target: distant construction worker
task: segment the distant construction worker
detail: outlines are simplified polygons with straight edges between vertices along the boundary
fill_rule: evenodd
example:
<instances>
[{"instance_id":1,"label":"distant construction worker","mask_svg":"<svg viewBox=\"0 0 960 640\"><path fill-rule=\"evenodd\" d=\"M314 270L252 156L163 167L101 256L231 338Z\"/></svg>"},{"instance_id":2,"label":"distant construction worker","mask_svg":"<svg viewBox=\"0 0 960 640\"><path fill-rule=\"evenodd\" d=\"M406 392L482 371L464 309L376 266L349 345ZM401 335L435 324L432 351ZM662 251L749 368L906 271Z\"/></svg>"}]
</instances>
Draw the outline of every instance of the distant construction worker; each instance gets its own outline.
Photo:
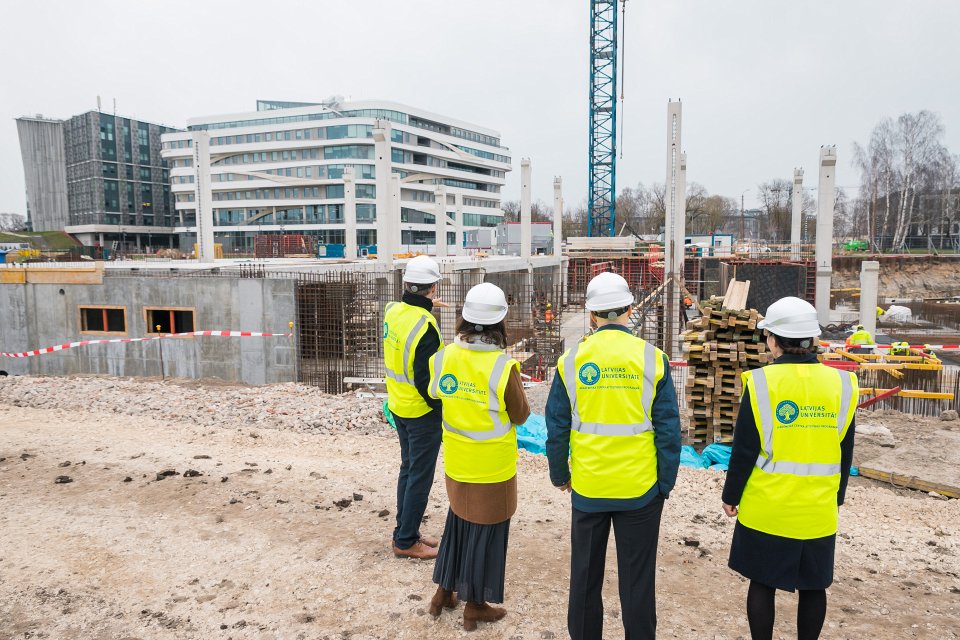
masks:
<instances>
[{"instance_id":1,"label":"distant construction worker","mask_svg":"<svg viewBox=\"0 0 960 640\"><path fill-rule=\"evenodd\" d=\"M554 312L553 312L551 303L547 303L545 312L544 316L544 320L546 325L546 331L548 335L552 335L553 331Z\"/></svg>"},{"instance_id":2,"label":"distant construction worker","mask_svg":"<svg viewBox=\"0 0 960 640\"><path fill-rule=\"evenodd\" d=\"M455 343L444 348L430 360L430 396L443 402L443 439L446 486L450 504L433 578L438 588L430 603L429 613L436 617L446 608L456 608L458 599L466 601L463 617L464 630L476 630L478 622L495 622L506 616L506 610L487 603L503 603L504 596L506 556L510 521L517 508L517 439L515 425L526 423L530 411L520 376L519 363L504 353L508 340L504 323L508 308L503 291L490 282L473 286L466 295Z\"/></svg>"},{"instance_id":3,"label":"distant construction worker","mask_svg":"<svg viewBox=\"0 0 960 640\"><path fill-rule=\"evenodd\" d=\"M899 341L891 343L889 353L892 356L909 356L912 354L909 342Z\"/></svg>"},{"instance_id":4,"label":"distant construction worker","mask_svg":"<svg viewBox=\"0 0 960 640\"><path fill-rule=\"evenodd\" d=\"M873 338L869 332L865 330L863 325L857 325L854 332L846 339L846 347L855 347L872 346L874 343Z\"/></svg>"},{"instance_id":5,"label":"distant construction worker","mask_svg":"<svg viewBox=\"0 0 960 640\"><path fill-rule=\"evenodd\" d=\"M814 640L819 637L826 615L826 589L832 582L839 505L843 503L853 452L855 426L854 419L859 393L856 374L819 364L816 353L816 338L821 332L815 307L800 298L784 297L771 305L757 327L765 330L767 347L775 357L773 364L743 374L743 395L735 429L731 457L722 496L724 513L737 518L728 565L750 580L745 608L753 640L770 640L773 636L776 590L799 591L797 622L799 640Z\"/></svg>"},{"instance_id":6,"label":"distant construction worker","mask_svg":"<svg viewBox=\"0 0 960 640\"><path fill-rule=\"evenodd\" d=\"M552 483L561 490L572 492L571 576L568 609L568 630L572 640L590 640L603 637L602 589L608 540L612 522L617 545L620 603L626 639L654 639L656 632L656 557L663 504L676 482L681 444L679 409L666 355L652 344L634 336L626 326L635 300L624 278L609 272L593 277L586 290L586 307L598 330L561 356L547 403L547 453Z\"/></svg>"},{"instance_id":7,"label":"distant construction worker","mask_svg":"<svg viewBox=\"0 0 960 640\"><path fill-rule=\"evenodd\" d=\"M878 319L882 317L885 313L885 310L881 307L877 306L876 309L876 315Z\"/></svg>"},{"instance_id":8,"label":"distant construction worker","mask_svg":"<svg viewBox=\"0 0 960 640\"><path fill-rule=\"evenodd\" d=\"M431 312L437 299L437 284L440 279L439 264L428 256L418 256L409 260L404 271L402 301L388 303L384 317L384 355L389 409L393 415L400 443L401 463L398 480L396 526L393 532L392 549L396 556L429 559L436 558L438 541L435 537L420 534L419 530L434 477L437 458L441 442L441 403L429 397L429 359L443 346L436 320Z\"/></svg>"}]
</instances>

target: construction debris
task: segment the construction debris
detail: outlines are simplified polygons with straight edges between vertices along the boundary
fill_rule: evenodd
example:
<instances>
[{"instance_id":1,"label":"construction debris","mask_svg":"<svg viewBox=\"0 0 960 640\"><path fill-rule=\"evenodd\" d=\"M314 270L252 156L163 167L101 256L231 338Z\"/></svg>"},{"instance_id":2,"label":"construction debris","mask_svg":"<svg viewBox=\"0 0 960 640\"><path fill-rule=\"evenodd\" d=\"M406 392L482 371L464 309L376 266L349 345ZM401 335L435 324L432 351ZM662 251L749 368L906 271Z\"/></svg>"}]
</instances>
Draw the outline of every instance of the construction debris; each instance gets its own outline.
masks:
<instances>
[{"instance_id":1,"label":"construction debris","mask_svg":"<svg viewBox=\"0 0 960 640\"><path fill-rule=\"evenodd\" d=\"M755 327L761 317L756 310L736 310L728 308L724 301L728 299L735 305L742 305L746 299L748 284L739 283L725 298L714 297L701 304L701 317L688 323L683 336L683 350L689 360L685 391L689 421L688 441L693 444L724 443L732 442L734 426L739 409L742 390L741 374L745 371L763 366L772 361L772 354L767 351L762 332Z\"/></svg>"}]
</instances>

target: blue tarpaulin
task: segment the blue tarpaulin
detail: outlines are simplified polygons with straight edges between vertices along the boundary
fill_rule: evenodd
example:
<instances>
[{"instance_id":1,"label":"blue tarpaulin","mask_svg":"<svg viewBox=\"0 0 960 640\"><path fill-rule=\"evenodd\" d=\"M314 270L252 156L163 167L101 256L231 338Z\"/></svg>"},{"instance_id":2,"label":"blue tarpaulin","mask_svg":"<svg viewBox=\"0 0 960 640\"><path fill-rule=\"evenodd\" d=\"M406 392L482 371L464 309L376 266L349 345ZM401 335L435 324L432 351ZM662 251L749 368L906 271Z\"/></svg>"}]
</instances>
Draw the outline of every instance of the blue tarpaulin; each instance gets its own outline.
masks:
<instances>
[{"instance_id":1,"label":"blue tarpaulin","mask_svg":"<svg viewBox=\"0 0 960 640\"><path fill-rule=\"evenodd\" d=\"M545 446L547 435L545 420L544 416L537 414L531 414L525 424L516 427L519 448L524 449L532 453L544 455L546 454Z\"/></svg>"}]
</instances>

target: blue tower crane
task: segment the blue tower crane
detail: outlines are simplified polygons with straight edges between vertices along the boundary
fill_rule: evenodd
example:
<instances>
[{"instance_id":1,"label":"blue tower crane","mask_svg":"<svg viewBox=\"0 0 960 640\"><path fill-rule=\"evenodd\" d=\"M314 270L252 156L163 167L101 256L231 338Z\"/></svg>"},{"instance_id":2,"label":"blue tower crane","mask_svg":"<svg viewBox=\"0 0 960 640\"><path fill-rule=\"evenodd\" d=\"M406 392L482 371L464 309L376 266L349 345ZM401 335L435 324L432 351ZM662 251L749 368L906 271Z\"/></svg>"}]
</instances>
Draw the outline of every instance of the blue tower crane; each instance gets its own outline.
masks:
<instances>
[{"instance_id":1,"label":"blue tower crane","mask_svg":"<svg viewBox=\"0 0 960 640\"><path fill-rule=\"evenodd\" d=\"M615 176L617 143L616 126L618 31L617 0L591 0L590 53L590 126L588 209L587 236L615 236Z\"/></svg>"}]
</instances>

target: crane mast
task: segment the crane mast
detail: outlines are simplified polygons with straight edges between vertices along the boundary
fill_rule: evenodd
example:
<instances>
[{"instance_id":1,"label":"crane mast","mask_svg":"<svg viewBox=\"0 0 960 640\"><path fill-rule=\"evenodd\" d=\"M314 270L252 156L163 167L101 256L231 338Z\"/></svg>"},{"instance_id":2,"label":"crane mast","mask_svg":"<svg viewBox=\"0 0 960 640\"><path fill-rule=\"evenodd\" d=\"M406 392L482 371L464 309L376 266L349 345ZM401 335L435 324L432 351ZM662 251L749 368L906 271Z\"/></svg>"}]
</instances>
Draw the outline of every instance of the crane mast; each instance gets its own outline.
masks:
<instances>
[{"instance_id":1,"label":"crane mast","mask_svg":"<svg viewBox=\"0 0 960 640\"><path fill-rule=\"evenodd\" d=\"M587 236L615 236L615 178L617 143L617 94L618 26L617 0L591 0L590 43L590 120L588 209Z\"/></svg>"}]
</instances>

